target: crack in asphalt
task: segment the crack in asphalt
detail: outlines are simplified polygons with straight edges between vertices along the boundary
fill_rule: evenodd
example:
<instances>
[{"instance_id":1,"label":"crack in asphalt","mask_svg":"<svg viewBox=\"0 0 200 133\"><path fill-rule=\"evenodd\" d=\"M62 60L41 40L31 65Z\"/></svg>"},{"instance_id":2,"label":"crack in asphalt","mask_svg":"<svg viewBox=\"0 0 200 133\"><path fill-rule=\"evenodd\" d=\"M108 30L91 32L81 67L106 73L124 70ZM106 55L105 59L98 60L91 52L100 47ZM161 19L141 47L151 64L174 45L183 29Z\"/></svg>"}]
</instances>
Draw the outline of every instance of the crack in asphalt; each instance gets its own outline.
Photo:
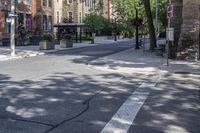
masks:
<instances>
[{"instance_id":1,"label":"crack in asphalt","mask_svg":"<svg viewBox=\"0 0 200 133\"><path fill-rule=\"evenodd\" d=\"M65 123L69 122L70 121L79 117L88 111L90 107L90 103L94 98L100 94L102 94L100 93L106 89L107 88L104 88L95 93L90 97L88 99L84 100L82 104L87 106L86 107L84 110L83 110L78 114L72 117L65 120L64 120L56 125L55 125L51 128L44 132L44 133L48 133L53 130ZM122 78L119 79L119 81L123 80L125 77L126 79L126 77L122 75ZM116 83L112 83L111 85L115 84Z\"/></svg>"},{"instance_id":2,"label":"crack in asphalt","mask_svg":"<svg viewBox=\"0 0 200 133\"><path fill-rule=\"evenodd\" d=\"M50 124L42 122L31 120L22 119L18 118L8 118L10 119L18 121L20 121L24 122L37 124L47 126L51 128L46 131L43 133L47 133L55 129L63 124L68 122L79 117L88 111L90 107L90 102L103 91L107 88L104 87L104 88L98 91L91 96L87 99L82 102L83 105L86 105L85 109L84 109L79 113L75 115L70 118L66 119L55 125L54 124ZM85 64L89 64L91 61L96 60L100 58L101 58L114 54L130 49L131 48L126 48L122 50L119 50L108 53L100 55L95 55L89 59L85 61ZM119 81L125 78L125 77L123 74ZM110 85L116 84L114 83ZM55 53L54 51L53 53Z\"/></svg>"},{"instance_id":3,"label":"crack in asphalt","mask_svg":"<svg viewBox=\"0 0 200 133\"><path fill-rule=\"evenodd\" d=\"M90 101L96 97L98 95L104 90L107 88L104 88L100 90L89 98L85 100L82 104L87 106L86 107L84 110L83 110L78 114L72 117L65 120L64 120L56 125L55 125L51 128L44 132L45 133L47 133L55 129L63 124L68 122L72 120L77 118L82 115L89 110L90 106Z\"/></svg>"}]
</instances>

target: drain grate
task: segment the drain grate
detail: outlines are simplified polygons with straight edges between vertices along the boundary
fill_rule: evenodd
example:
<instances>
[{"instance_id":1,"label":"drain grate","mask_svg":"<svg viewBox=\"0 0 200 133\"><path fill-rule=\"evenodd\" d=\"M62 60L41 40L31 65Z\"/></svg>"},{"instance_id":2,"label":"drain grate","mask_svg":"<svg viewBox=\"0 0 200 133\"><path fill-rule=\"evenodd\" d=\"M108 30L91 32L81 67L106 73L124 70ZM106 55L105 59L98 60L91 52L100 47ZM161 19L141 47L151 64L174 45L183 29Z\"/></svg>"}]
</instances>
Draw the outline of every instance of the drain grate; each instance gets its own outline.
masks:
<instances>
[{"instance_id":1,"label":"drain grate","mask_svg":"<svg viewBox=\"0 0 200 133\"><path fill-rule=\"evenodd\" d=\"M192 74L190 72L184 71L177 71L173 73L177 74Z\"/></svg>"}]
</instances>

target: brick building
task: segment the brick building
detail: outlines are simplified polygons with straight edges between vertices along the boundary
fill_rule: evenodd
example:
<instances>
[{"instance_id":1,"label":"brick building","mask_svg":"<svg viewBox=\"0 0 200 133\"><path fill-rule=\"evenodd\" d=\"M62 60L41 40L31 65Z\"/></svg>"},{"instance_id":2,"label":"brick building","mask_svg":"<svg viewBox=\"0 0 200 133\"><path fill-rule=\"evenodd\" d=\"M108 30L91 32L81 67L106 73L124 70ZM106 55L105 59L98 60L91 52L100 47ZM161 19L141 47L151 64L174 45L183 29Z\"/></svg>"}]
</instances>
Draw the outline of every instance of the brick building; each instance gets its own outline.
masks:
<instances>
[{"instance_id":1,"label":"brick building","mask_svg":"<svg viewBox=\"0 0 200 133\"><path fill-rule=\"evenodd\" d=\"M52 33L53 29L53 19L54 15L53 4L54 6L53 0L32 0L32 10L31 8L32 16L32 29L35 35L36 34L41 34L48 33Z\"/></svg>"},{"instance_id":2,"label":"brick building","mask_svg":"<svg viewBox=\"0 0 200 133\"><path fill-rule=\"evenodd\" d=\"M8 11L10 11L10 0L0 0L0 42L3 38L8 37L9 37L9 29L10 31L9 27L10 28L9 24L6 20L6 19L8 16Z\"/></svg>"},{"instance_id":3,"label":"brick building","mask_svg":"<svg viewBox=\"0 0 200 133\"><path fill-rule=\"evenodd\" d=\"M16 38L17 36L18 30L18 26L19 24L23 24L25 27L27 31L31 32L32 28L32 22L31 24L32 19L31 10L32 7L31 2L30 0L16 0L15 3L15 11L18 16L17 18L16 16ZM11 7L11 0L0 0L0 33L0 40L4 39L5 38L9 38L10 28L9 15L8 15L10 11Z\"/></svg>"}]
</instances>

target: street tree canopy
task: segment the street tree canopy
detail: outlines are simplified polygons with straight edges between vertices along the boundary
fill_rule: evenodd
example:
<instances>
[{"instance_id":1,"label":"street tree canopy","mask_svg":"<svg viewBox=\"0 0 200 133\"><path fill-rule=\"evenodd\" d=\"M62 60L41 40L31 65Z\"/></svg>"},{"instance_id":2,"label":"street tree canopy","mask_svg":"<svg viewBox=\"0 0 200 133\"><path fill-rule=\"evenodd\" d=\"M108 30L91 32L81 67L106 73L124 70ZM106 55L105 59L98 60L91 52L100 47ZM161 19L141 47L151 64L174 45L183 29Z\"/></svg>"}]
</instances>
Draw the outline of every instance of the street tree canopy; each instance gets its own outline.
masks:
<instances>
[{"instance_id":1,"label":"street tree canopy","mask_svg":"<svg viewBox=\"0 0 200 133\"><path fill-rule=\"evenodd\" d=\"M92 33L93 32L97 32L103 29L104 27L104 23L102 23L102 22L104 18L100 15L95 14L97 13L89 13L91 14L87 14L85 19L85 23Z\"/></svg>"}]
</instances>

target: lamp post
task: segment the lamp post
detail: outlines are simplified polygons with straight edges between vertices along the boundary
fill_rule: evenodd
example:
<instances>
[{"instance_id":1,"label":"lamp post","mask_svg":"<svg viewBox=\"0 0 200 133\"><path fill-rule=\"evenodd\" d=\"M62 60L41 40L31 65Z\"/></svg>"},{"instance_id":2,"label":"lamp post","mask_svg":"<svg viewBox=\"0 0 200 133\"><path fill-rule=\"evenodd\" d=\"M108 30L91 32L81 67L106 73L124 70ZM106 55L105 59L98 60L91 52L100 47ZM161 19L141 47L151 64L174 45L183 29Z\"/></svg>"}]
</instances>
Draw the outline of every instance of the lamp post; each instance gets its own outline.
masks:
<instances>
[{"instance_id":1,"label":"lamp post","mask_svg":"<svg viewBox=\"0 0 200 133\"><path fill-rule=\"evenodd\" d=\"M114 28L113 26L114 30L113 28L114 36L114 41L117 41L117 35L116 31L117 33L116 29L117 30L116 17L114 17Z\"/></svg>"},{"instance_id":2,"label":"lamp post","mask_svg":"<svg viewBox=\"0 0 200 133\"><path fill-rule=\"evenodd\" d=\"M113 26L113 31L114 41L117 41L117 19L115 14L112 14L113 18L113 24L112 22Z\"/></svg>"},{"instance_id":3,"label":"lamp post","mask_svg":"<svg viewBox=\"0 0 200 133\"><path fill-rule=\"evenodd\" d=\"M10 40L10 44L11 52L11 56L15 56L15 0L11 0L11 14L13 14L13 16L10 16L11 20L11 25Z\"/></svg>"}]
</instances>

